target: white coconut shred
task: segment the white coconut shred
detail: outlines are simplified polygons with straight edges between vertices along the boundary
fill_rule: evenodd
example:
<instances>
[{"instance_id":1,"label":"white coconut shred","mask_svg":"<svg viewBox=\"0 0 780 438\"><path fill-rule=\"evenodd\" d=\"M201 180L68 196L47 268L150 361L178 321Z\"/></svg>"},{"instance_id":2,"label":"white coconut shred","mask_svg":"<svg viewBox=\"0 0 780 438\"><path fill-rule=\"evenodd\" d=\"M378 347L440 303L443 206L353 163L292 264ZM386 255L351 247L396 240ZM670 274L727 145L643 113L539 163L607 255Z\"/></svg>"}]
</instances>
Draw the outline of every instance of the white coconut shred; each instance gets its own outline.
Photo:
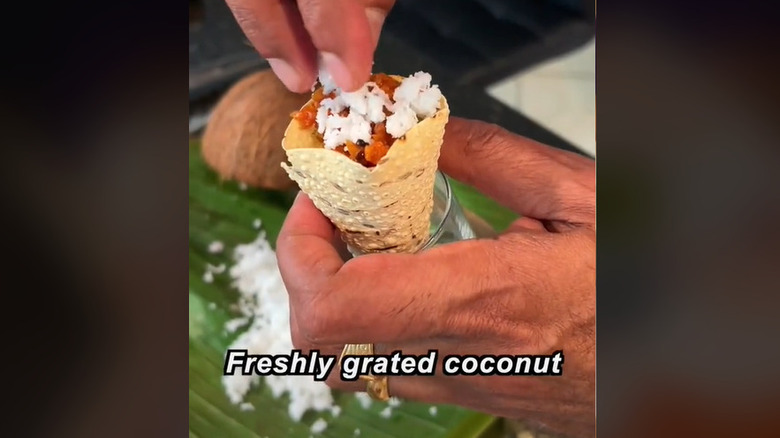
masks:
<instances>
[{"instance_id":1,"label":"white coconut shred","mask_svg":"<svg viewBox=\"0 0 780 438\"><path fill-rule=\"evenodd\" d=\"M320 103L315 119L317 130L322 136L325 148L333 150L349 141L356 144L360 142L371 143L371 124L385 122L386 132L394 138L399 138L403 136L422 119L433 116L440 107L442 94L437 85L431 85L432 76L422 71L403 79L392 95L392 100L375 82L368 82L355 92L344 92L337 87L329 74L321 69L319 79L325 95L335 92L335 97L325 97ZM350 109L346 116L340 114L345 109ZM391 114L386 116L385 109Z\"/></svg>"},{"instance_id":2,"label":"white coconut shred","mask_svg":"<svg viewBox=\"0 0 780 438\"><path fill-rule=\"evenodd\" d=\"M232 285L240 294L235 307L239 314L227 321L224 328L227 333L241 332L228 349L246 349L249 354L288 354L293 350L289 321L289 298L280 274L275 253L266 238L264 230L260 230L256 239L250 243L236 246L233 253L234 265L227 269L223 264L217 267L207 265L207 273L227 271L232 280ZM288 414L294 421L300 421L306 411L329 412L333 418L338 417L342 410L334 401L330 388L323 382L316 381L310 376L268 376L263 378L266 385L277 398L285 394L289 397ZM222 377L222 383L228 399L243 411L255 409L246 399L249 391L260 383L260 376L237 374ZM373 401L367 393L359 392L354 395L363 409L370 409ZM393 409L401 404L401 400L393 397L379 416L389 419ZM327 425L323 418L312 424L312 432L321 433Z\"/></svg>"},{"instance_id":3,"label":"white coconut shred","mask_svg":"<svg viewBox=\"0 0 780 438\"><path fill-rule=\"evenodd\" d=\"M311 429L312 433L316 434L320 434L321 433L326 429L328 424L327 423L323 418L319 418L312 424Z\"/></svg>"},{"instance_id":4,"label":"white coconut shred","mask_svg":"<svg viewBox=\"0 0 780 438\"><path fill-rule=\"evenodd\" d=\"M229 321L225 328L229 331L237 329L238 325L248 324L248 328L240 334L229 349L247 349L249 354L289 354L293 347L290 334L288 296L279 272L275 254L262 231L254 242L236 247L234 252L235 264L228 270L234 285L240 295L237 307L242 316ZM292 419L299 421L305 412L309 410L321 411L331 410L334 403L330 388L323 382L315 381L309 376L268 376L263 379L276 398L288 394L290 402L288 412ZM243 375L237 374L222 377L223 387L231 402L240 406L250 389L259 383L259 375Z\"/></svg>"}]
</instances>

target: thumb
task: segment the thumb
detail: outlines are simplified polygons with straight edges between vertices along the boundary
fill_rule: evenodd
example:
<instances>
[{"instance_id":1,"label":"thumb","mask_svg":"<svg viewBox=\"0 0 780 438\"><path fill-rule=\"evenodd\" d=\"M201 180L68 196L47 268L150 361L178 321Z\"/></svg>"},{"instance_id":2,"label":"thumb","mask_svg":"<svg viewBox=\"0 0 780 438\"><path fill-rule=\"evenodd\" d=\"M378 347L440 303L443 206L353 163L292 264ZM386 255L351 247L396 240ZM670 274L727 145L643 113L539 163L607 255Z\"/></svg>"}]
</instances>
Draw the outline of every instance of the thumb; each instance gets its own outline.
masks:
<instances>
[{"instance_id":1,"label":"thumb","mask_svg":"<svg viewBox=\"0 0 780 438\"><path fill-rule=\"evenodd\" d=\"M328 219L320 212L304 192L299 193L285 220L277 240L277 259L280 273L288 291L311 290L327 281L343 265L343 261L333 241L335 229Z\"/></svg>"}]
</instances>

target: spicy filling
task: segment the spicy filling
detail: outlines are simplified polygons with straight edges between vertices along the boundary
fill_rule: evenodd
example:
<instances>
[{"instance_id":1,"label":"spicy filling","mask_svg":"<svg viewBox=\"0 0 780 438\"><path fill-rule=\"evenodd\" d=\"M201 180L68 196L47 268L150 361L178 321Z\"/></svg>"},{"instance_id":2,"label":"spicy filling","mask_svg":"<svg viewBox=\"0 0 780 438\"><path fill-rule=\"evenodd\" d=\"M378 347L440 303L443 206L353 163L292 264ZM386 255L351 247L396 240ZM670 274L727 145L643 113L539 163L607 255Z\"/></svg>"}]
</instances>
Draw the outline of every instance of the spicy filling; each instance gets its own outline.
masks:
<instances>
[{"instance_id":1,"label":"spicy filling","mask_svg":"<svg viewBox=\"0 0 780 438\"><path fill-rule=\"evenodd\" d=\"M320 72L319 82L315 86L311 101L302 109L291 114L303 129L311 129L327 149L334 150L367 167L375 167L387 153L397 139L401 138L422 119L433 116L439 108L442 95L437 86L431 84L431 75L419 72L400 81L385 74L374 74L364 86L353 92L342 92L325 72Z\"/></svg>"}]
</instances>

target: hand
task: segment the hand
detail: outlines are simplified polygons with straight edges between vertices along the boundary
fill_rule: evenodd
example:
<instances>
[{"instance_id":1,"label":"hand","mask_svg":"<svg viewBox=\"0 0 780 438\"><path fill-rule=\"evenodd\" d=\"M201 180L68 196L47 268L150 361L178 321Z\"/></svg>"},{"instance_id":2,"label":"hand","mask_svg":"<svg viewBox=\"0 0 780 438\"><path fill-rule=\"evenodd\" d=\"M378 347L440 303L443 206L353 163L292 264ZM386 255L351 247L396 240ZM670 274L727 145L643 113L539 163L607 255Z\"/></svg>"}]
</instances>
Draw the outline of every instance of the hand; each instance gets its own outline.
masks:
<instances>
[{"instance_id":1,"label":"hand","mask_svg":"<svg viewBox=\"0 0 780 438\"><path fill-rule=\"evenodd\" d=\"M563 375L547 377L513 376L443 376L440 368L434 377L390 376L389 387L392 396L426 402L455 404L496 415L530 421L550 431L581 436L595 436L595 168L594 161L533 142L489 124L452 118L447 126L440 162L443 172L473 186L524 216L496 239L478 239L442 245L417 254L370 254L343 262L338 253L333 227L304 194L298 197L276 242L279 266L290 297L292 339L297 348L338 355L345 343L375 343L376 354L388 354L399 349L405 354L426 354L429 349L439 349L438 365L446 354L549 355L560 349L564 354ZM364 383L343 382L335 371L328 382L335 388L364 391Z\"/></svg>"},{"instance_id":2,"label":"hand","mask_svg":"<svg viewBox=\"0 0 780 438\"><path fill-rule=\"evenodd\" d=\"M317 54L321 54L324 65L339 87L347 91L354 91L367 81L371 73L374 52L385 17L394 4L394 0L296 0L226 0L239 24L251 42L263 57L267 59L272 69L289 90L302 93L310 90L317 77Z\"/></svg>"}]
</instances>

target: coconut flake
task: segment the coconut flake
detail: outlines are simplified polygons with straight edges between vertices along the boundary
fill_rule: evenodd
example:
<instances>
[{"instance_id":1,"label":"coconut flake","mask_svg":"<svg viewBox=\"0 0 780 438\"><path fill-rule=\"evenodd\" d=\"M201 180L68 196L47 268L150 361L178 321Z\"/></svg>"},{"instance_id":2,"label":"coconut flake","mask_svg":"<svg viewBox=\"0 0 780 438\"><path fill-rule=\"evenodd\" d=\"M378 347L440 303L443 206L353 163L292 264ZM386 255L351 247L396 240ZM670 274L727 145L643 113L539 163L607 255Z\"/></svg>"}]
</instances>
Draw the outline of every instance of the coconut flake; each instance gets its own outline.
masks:
<instances>
[{"instance_id":1,"label":"coconut flake","mask_svg":"<svg viewBox=\"0 0 780 438\"><path fill-rule=\"evenodd\" d=\"M380 88L374 84L370 82L369 90L369 94L366 99L367 105L367 117L371 123L380 123L386 120L386 116L384 110L386 109L392 112L393 108L393 104L388 95Z\"/></svg>"},{"instance_id":2,"label":"coconut flake","mask_svg":"<svg viewBox=\"0 0 780 438\"><path fill-rule=\"evenodd\" d=\"M329 149L333 149L345 143L348 139L347 135L349 130L348 121L347 117L341 117L336 114L331 114L326 117L326 121L323 130L323 138L324 146Z\"/></svg>"},{"instance_id":3,"label":"coconut flake","mask_svg":"<svg viewBox=\"0 0 780 438\"><path fill-rule=\"evenodd\" d=\"M322 85L324 93L329 94L334 91L338 90L337 86L331 75L323 67L319 71L319 81Z\"/></svg>"},{"instance_id":4,"label":"coconut flake","mask_svg":"<svg viewBox=\"0 0 780 438\"><path fill-rule=\"evenodd\" d=\"M226 268L225 264L221 264L216 266L210 264L206 264L206 272L208 272L214 274L221 274L225 272Z\"/></svg>"},{"instance_id":5,"label":"coconut flake","mask_svg":"<svg viewBox=\"0 0 780 438\"><path fill-rule=\"evenodd\" d=\"M364 392L359 392L354 394L363 409L369 409L372 403L372 400L368 394Z\"/></svg>"},{"instance_id":6,"label":"coconut flake","mask_svg":"<svg viewBox=\"0 0 780 438\"><path fill-rule=\"evenodd\" d=\"M433 116L438 111L442 94L438 86L435 85L420 92L416 99L412 100L410 103L412 109L414 110L418 117L425 118Z\"/></svg>"},{"instance_id":7,"label":"coconut flake","mask_svg":"<svg viewBox=\"0 0 780 438\"><path fill-rule=\"evenodd\" d=\"M404 79L394 92L394 98L396 105L409 106L419 118L424 118L433 116L439 108L442 95L440 89L435 85L431 86L431 75L424 72L418 72L413 75Z\"/></svg>"},{"instance_id":8,"label":"coconut flake","mask_svg":"<svg viewBox=\"0 0 780 438\"><path fill-rule=\"evenodd\" d=\"M368 105L367 101L368 95L368 85L364 84L361 88L353 92L341 92L340 98L346 106L350 108L350 113L356 113L362 116L366 115L368 111Z\"/></svg>"},{"instance_id":9,"label":"coconut flake","mask_svg":"<svg viewBox=\"0 0 780 438\"><path fill-rule=\"evenodd\" d=\"M208 249L209 253L213 253L213 254L222 252L224 248L223 242L219 241L214 241L209 244Z\"/></svg>"},{"instance_id":10,"label":"coconut flake","mask_svg":"<svg viewBox=\"0 0 780 438\"><path fill-rule=\"evenodd\" d=\"M236 331L240 328L246 326L249 322L249 317L241 317L239 318L235 318L230 320L225 323L225 329L228 333L232 333Z\"/></svg>"},{"instance_id":11,"label":"coconut flake","mask_svg":"<svg viewBox=\"0 0 780 438\"><path fill-rule=\"evenodd\" d=\"M437 414L437 406L430 406L429 409L429 414L432 416L436 416Z\"/></svg>"},{"instance_id":12,"label":"coconut flake","mask_svg":"<svg viewBox=\"0 0 780 438\"><path fill-rule=\"evenodd\" d=\"M380 412L380 416L381 416L384 418L390 418L392 414L392 407L388 406L387 406Z\"/></svg>"},{"instance_id":13,"label":"coconut flake","mask_svg":"<svg viewBox=\"0 0 780 438\"><path fill-rule=\"evenodd\" d=\"M367 142L371 140L371 123L363 117L351 111L347 118L349 122L348 125L349 130L348 135L349 140L355 143L360 141Z\"/></svg>"},{"instance_id":14,"label":"coconut flake","mask_svg":"<svg viewBox=\"0 0 780 438\"><path fill-rule=\"evenodd\" d=\"M393 136L395 138L399 138L406 134L417 122L417 116L410 106L400 106L396 104L395 112L388 117L386 123L386 132Z\"/></svg>"},{"instance_id":15,"label":"coconut flake","mask_svg":"<svg viewBox=\"0 0 780 438\"><path fill-rule=\"evenodd\" d=\"M347 140L355 143L362 141L366 142L370 141L371 135L371 126L369 121L359 114L355 112L350 112L346 117L342 117L337 114L331 114L327 116L323 136L324 146L329 149L334 149L339 146L345 144Z\"/></svg>"},{"instance_id":16,"label":"coconut flake","mask_svg":"<svg viewBox=\"0 0 780 438\"><path fill-rule=\"evenodd\" d=\"M314 434L318 434L323 432L327 427L327 423L323 418L319 418L311 425L311 430Z\"/></svg>"}]
</instances>

